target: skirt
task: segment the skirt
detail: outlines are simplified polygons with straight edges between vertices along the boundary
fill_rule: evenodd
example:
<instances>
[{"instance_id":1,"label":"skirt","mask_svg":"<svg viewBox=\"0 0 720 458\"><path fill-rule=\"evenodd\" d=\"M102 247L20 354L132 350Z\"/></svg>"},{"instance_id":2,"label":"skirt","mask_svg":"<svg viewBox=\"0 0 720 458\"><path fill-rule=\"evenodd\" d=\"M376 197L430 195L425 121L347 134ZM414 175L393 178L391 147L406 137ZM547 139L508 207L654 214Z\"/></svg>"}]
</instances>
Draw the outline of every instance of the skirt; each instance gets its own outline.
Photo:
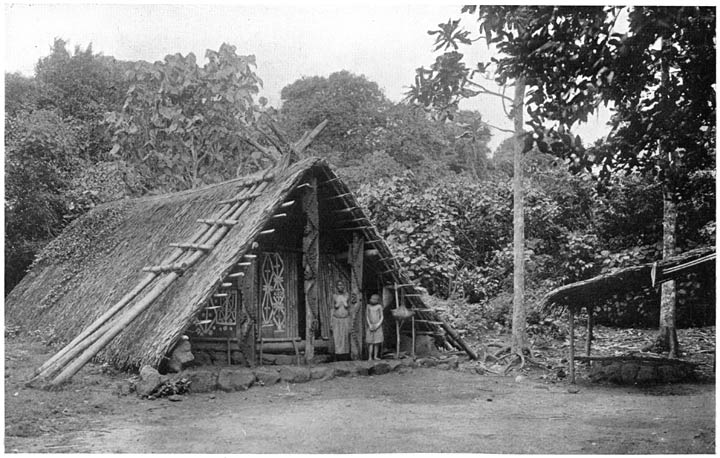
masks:
<instances>
[{"instance_id":1,"label":"skirt","mask_svg":"<svg viewBox=\"0 0 720 458\"><path fill-rule=\"evenodd\" d=\"M331 326L333 337L334 346L335 346L334 352L337 354L344 354L350 352L350 317L340 318L333 316L331 318Z\"/></svg>"},{"instance_id":2,"label":"skirt","mask_svg":"<svg viewBox=\"0 0 720 458\"><path fill-rule=\"evenodd\" d=\"M368 327L366 334L366 344L377 344L382 343L384 339L382 326L377 329L378 330L372 331Z\"/></svg>"}]
</instances>

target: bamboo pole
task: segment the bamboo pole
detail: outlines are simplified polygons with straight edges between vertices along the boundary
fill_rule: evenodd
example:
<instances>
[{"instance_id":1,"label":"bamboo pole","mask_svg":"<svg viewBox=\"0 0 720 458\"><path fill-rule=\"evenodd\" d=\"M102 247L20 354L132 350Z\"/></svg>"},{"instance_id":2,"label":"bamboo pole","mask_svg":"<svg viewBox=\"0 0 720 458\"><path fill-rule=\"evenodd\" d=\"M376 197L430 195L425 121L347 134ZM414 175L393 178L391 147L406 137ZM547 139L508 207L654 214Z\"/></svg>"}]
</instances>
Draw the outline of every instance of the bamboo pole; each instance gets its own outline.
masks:
<instances>
[{"instance_id":1,"label":"bamboo pole","mask_svg":"<svg viewBox=\"0 0 720 458\"><path fill-rule=\"evenodd\" d=\"M59 351L44 363L41 367L36 370L34 375L30 382L39 378L49 376L56 370L51 367L56 366L62 367L67 361L66 355L70 354L70 360L78 351L72 352L71 350L89 337L109 320L120 310L123 308L153 281L159 275L155 272L151 272L146 275L131 291L124 296L115 304L94 321L68 344ZM186 253L182 248L176 248L163 260L162 264L168 264L172 263ZM191 239L193 243L200 241L208 233L215 229L203 227L195 231ZM238 209L234 206L221 211L219 217L224 218ZM257 188L263 188L267 185L260 181L261 186L254 186ZM247 189L246 192L251 192L253 189ZM90 344L95 340L92 338ZM61 358L64 362L60 362Z\"/></svg>"},{"instance_id":2,"label":"bamboo pole","mask_svg":"<svg viewBox=\"0 0 720 458\"><path fill-rule=\"evenodd\" d=\"M396 317L395 321L396 327L396 359L399 359L400 347L400 324L398 319ZM397 310L399 307L399 296L397 284L396 282L394 287L396 303L395 309Z\"/></svg>"},{"instance_id":3,"label":"bamboo pole","mask_svg":"<svg viewBox=\"0 0 720 458\"><path fill-rule=\"evenodd\" d=\"M569 351L569 368L570 382L575 385L575 369L574 360L575 346L574 323L574 312L571 307L568 309L569 317L569 342L570 346Z\"/></svg>"},{"instance_id":4,"label":"bamboo pole","mask_svg":"<svg viewBox=\"0 0 720 458\"><path fill-rule=\"evenodd\" d=\"M136 314L129 311L125 313L129 316L129 321L119 329L115 326L108 329L103 333L97 333L96 341L86 349L69 350L68 360L74 358L79 352L83 351L78 360L71 364L51 383L55 386L62 383L71 377L116 335L140 313L179 276L176 272L172 272L158 283L151 291L130 310L138 310ZM217 244L229 229L227 226L217 227L212 225L208 230L202 230L198 243L206 243ZM232 206L223 213L231 213L231 216L239 217L249 205L249 200L242 204ZM197 251L191 254L185 262L189 268L203 256L205 252ZM257 185L256 191L260 191L268 185L266 180ZM157 295L153 295L159 285L164 285L162 290ZM128 318L124 317L117 318L121 323L125 323ZM138 304L146 304L143 308L137 309ZM57 368L53 372L62 367L63 365L56 364ZM185 252L180 249L175 249L180 251L181 255ZM107 336L115 332L108 340ZM96 339L88 339L92 342ZM88 357L86 355L92 352Z\"/></svg>"},{"instance_id":5,"label":"bamboo pole","mask_svg":"<svg viewBox=\"0 0 720 458\"><path fill-rule=\"evenodd\" d=\"M99 339L82 352L80 356L65 367L56 378L49 384L54 387L58 386L66 382L128 325L158 297L164 292L166 288L178 278L178 274L174 272L169 274L158 282L152 290L141 300L137 303L122 316Z\"/></svg>"},{"instance_id":6,"label":"bamboo pole","mask_svg":"<svg viewBox=\"0 0 720 458\"><path fill-rule=\"evenodd\" d=\"M588 305L587 310L588 317L587 326L587 334L586 338L585 347L586 356L590 356L591 352L591 345L593 338L593 307Z\"/></svg>"}]
</instances>

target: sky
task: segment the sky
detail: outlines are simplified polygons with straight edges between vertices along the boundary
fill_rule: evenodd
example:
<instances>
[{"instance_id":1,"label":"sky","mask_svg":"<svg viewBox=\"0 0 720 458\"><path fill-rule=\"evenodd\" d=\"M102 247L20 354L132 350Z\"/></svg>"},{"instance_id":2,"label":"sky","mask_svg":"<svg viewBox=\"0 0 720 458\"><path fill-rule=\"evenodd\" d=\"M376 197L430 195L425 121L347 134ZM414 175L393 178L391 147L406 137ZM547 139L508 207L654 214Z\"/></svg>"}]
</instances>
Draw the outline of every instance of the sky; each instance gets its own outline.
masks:
<instances>
[{"instance_id":1,"label":"sky","mask_svg":"<svg viewBox=\"0 0 720 458\"><path fill-rule=\"evenodd\" d=\"M168 54L193 52L202 64L206 49L217 50L224 41L235 46L239 55L255 54L258 63L257 73L264 82L263 94L276 108L280 103L280 92L283 87L304 76L326 76L336 71L347 70L377 82L389 99L398 102L413 81L416 67L431 65L436 55L432 51L433 38L426 33L448 19L460 17L460 6L445 3L413 4L392 2L380 3L358 2L341 3L317 2L297 4L282 2L208 5L196 3L153 5L131 3L107 5L33 3L29 4L4 4L4 71L32 75L37 60L48 55L55 37L67 40L70 47L92 45L93 51L122 60L160 61ZM505 116L500 100L492 96L482 96L464 102L461 108L478 110L490 124L509 129L513 126ZM607 134L608 111L603 111L576 131L587 144ZM488 57L488 49L478 45L466 49L469 61ZM495 131L490 147L495 148L508 134Z\"/></svg>"}]
</instances>

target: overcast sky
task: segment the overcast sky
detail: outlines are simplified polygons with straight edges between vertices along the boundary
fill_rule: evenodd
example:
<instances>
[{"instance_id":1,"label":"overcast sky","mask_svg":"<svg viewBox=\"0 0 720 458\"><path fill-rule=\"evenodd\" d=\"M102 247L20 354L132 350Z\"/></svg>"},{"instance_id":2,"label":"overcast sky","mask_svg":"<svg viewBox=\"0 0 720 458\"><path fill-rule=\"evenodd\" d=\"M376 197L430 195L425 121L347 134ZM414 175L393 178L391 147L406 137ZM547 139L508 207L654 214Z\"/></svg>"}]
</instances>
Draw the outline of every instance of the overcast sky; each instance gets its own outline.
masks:
<instances>
[{"instance_id":1,"label":"overcast sky","mask_svg":"<svg viewBox=\"0 0 720 458\"><path fill-rule=\"evenodd\" d=\"M5 71L32 75L38 58L48 55L55 36L67 40L71 47L92 44L94 52L125 60L144 60L153 62L173 53L195 53L201 63L206 49L218 49L223 42L236 45L238 54L254 54L257 58L257 72L264 82L263 94L278 107L280 89L303 76L326 75L344 69L376 81L390 100L399 101L413 80L416 67L433 63L432 38L426 32L440 23L459 16L460 6L447 4L415 5L396 3L355 3L347 4L315 3L299 5L275 3L268 4L220 5L187 4L157 5L5 4ZM469 101L462 107L479 110L488 122L506 128L511 128L496 97L487 96ZM607 112L577 130L586 144L606 134ZM474 46L472 52L476 61L488 51L482 46ZM495 131L491 146L496 146L507 134Z\"/></svg>"}]
</instances>

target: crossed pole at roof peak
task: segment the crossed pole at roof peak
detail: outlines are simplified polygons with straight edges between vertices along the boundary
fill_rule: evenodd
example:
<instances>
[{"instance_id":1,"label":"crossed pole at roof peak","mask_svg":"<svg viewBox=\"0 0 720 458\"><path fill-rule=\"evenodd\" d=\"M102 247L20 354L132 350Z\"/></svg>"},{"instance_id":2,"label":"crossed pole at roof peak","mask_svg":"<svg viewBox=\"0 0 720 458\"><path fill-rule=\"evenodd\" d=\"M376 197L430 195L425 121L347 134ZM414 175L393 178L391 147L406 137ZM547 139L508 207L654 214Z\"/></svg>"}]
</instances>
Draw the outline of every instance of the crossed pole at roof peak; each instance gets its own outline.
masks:
<instances>
[{"instance_id":1,"label":"crossed pole at roof peak","mask_svg":"<svg viewBox=\"0 0 720 458\"><path fill-rule=\"evenodd\" d=\"M294 143L289 142L285 134L269 116L265 115L265 121L271 132L266 131L258 126L256 129L261 135L271 146L263 146L254 139L248 133L242 138L259 152L271 160L273 164L281 168L285 168L294 162L306 157L305 150L327 125L328 121L324 120L312 130L304 133L300 139Z\"/></svg>"}]
</instances>

